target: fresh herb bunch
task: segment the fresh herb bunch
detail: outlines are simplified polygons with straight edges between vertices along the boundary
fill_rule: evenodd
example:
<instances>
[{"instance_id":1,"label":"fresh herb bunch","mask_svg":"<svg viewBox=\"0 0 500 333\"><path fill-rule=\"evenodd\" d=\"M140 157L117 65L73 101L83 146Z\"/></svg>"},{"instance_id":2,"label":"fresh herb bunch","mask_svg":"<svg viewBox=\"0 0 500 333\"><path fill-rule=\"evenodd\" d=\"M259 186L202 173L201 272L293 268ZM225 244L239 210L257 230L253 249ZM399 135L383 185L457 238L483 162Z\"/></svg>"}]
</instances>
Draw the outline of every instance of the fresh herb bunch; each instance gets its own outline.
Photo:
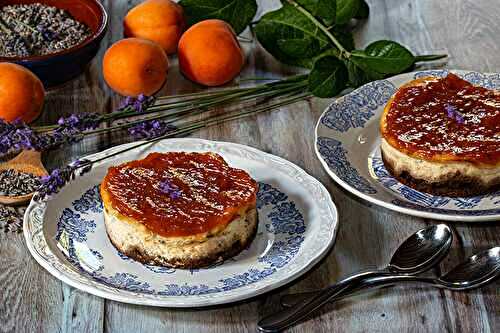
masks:
<instances>
[{"instance_id":1,"label":"fresh herb bunch","mask_svg":"<svg viewBox=\"0 0 500 333\"><path fill-rule=\"evenodd\" d=\"M369 7L365 0L282 0L282 7L263 15L252 27L260 44L277 59L284 63L311 69L307 79L309 91L317 97L334 97L346 88L359 86L365 83L409 70L417 61L431 61L446 57L445 55L414 56L408 49L396 42L387 40L375 41L362 50L355 49L353 37L348 25L354 19L363 19L369 16ZM239 33L251 24L257 8L256 0L182 0L180 3L184 8L190 24L209 18L215 18L227 21Z\"/></svg>"}]
</instances>

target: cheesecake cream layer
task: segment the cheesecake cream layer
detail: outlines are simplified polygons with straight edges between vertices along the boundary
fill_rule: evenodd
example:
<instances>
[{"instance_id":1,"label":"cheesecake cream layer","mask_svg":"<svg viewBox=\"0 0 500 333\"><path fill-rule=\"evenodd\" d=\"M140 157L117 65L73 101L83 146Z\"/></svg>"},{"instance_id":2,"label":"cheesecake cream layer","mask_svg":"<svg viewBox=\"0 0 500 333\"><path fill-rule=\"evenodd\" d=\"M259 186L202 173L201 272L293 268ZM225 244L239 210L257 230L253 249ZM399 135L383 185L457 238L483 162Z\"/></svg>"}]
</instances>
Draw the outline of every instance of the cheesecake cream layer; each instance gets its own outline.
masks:
<instances>
[{"instance_id":1,"label":"cheesecake cream layer","mask_svg":"<svg viewBox=\"0 0 500 333\"><path fill-rule=\"evenodd\" d=\"M500 184L500 164L495 166L485 165L477 165L469 162L461 161L452 161L438 162L428 161L412 157L403 153L390 145L386 140L382 138L381 149L384 159L391 167L396 176L406 172L413 178L430 183L440 183L457 178L457 176L470 178L480 182L483 186L488 187Z\"/></svg>"},{"instance_id":2,"label":"cheesecake cream layer","mask_svg":"<svg viewBox=\"0 0 500 333\"><path fill-rule=\"evenodd\" d=\"M106 206L104 210L104 217L106 230L111 241L118 250L126 255L144 263L169 267L188 268L193 268L206 266L233 256L249 245L256 233L258 220L256 209L252 207L247 211L241 213L225 227L198 235L183 237L165 237L154 232L135 220L122 215L110 206Z\"/></svg>"}]
</instances>

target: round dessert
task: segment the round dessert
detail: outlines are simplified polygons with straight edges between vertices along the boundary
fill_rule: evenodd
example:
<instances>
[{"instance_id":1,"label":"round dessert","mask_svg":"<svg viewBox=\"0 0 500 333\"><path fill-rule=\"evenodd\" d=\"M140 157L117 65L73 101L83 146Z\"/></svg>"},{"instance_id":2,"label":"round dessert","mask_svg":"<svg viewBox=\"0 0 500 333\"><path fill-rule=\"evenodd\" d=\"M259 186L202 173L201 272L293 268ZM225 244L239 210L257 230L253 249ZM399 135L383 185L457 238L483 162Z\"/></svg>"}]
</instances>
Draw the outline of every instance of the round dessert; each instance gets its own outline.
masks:
<instances>
[{"instance_id":1,"label":"round dessert","mask_svg":"<svg viewBox=\"0 0 500 333\"><path fill-rule=\"evenodd\" d=\"M209 265L236 255L250 244L256 233L258 222L256 207L257 183L243 170L231 168L219 154L211 153L168 152L170 153L152 153L144 159L126 163L110 168L101 185L100 190L104 206L104 215L107 233L111 241L118 250L126 255L144 263L179 268L196 268Z\"/></svg>"},{"instance_id":2,"label":"round dessert","mask_svg":"<svg viewBox=\"0 0 500 333\"><path fill-rule=\"evenodd\" d=\"M417 190L438 195L455 196L466 196L482 194L495 190L500 187L500 92L473 85L453 74L443 78L433 77L418 78L400 87L387 104L381 119L380 128L382 136L381 151L385 165L389 172L401 182Z\"/></svg>"}]
</instances>

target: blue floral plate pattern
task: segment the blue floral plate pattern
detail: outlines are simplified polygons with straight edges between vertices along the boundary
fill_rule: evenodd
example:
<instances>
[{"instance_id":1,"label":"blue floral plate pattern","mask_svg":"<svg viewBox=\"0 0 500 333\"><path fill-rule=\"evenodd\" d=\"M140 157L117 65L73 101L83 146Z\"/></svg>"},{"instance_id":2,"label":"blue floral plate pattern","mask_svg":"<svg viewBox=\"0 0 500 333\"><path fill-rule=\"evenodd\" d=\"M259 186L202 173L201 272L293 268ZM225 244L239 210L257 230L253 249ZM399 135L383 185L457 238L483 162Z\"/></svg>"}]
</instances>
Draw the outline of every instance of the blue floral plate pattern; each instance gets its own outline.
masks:
<instances>
[{"instance_id":1,"label":"blue floral plate pattern","mask_svg":"<svg viewBox=\"0 0 500 333\"><path fill-rule=\"evenodd\" d=\"M326 189L317 181L292 163L249 147L230 143L214 142L197 139L170 139L142 148L133 150L93 168L92 172L78 178L45 203L31 203L25 216L25 237L30 251L38 262L56 277L77 288L102 297L124 302L156 306L183 307L206 306L232 302L255 296L278 287L299 276L325 255L333 243L338 225L337 211ZM142 158L152 151L211 151L219 153L234 167L244 168L260 183L257 204L259 223L258 233L250 247L235 257L207 268L187 270L144 265L118 252L109 241L103 221L99 184L109 166L129 160ZM91 157L97 157L113 152L114 148Z\"/></svg>"},{"instance_id":2,"label":"blue floral plate pattern","mask_svg":"<svg viewBox=\"0 0 500 333\"><path fill-rule=\"evenodd\" d=\"M333 179L350 192L372 203L403 213L420 217L444 220L474 222L500 219L500 192L474 197L455 198L436 196L420 192L402 184L389 174L382 161L379 147L380 143L379 122L384 106L399 86L415 78L427 76L446 76L449 70L431 70L403 74L387 79L369 83L336 100L330 104L319 119L316 129L315 144L316 152L326 171ZM452 71L472 83L492 89L500 89L500 74L486 74L468 71Z\"/></svg>"}]
</instances>

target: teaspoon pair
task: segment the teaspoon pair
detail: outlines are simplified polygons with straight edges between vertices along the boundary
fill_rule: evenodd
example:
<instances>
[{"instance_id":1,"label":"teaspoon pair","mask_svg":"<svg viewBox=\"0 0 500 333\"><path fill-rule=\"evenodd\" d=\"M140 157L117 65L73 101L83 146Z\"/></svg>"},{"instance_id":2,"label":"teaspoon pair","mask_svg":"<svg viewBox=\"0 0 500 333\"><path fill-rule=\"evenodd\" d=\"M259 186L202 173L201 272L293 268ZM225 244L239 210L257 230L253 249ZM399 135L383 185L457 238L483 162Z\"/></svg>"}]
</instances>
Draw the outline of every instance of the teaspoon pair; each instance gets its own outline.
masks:
<instances>
[{"instance_id":1,"label":"teaspoon pair","mask_svg":"<svg viewBox=\"0 0 500 333\"><path fill-rule=\"evenodd\" d=\"M317 292L294 294L283 296L282 305L289 307L262 319L258 324L259 330L266 332L275 332L290 327L327 303L350 295L361 290L393 285L397 283L408 282L416 282L451 290L462 290L480 287L500 276L500 247L495 247L472 256L445 274L437 278L420 277L415 275L426 271L438 264L447 254L452 242L452 233L448 226L439 224L418 231L401 244L392 257L388 266L380 270L364 272L352 275L329 287Z\"/></svg>"}]
</instances>

